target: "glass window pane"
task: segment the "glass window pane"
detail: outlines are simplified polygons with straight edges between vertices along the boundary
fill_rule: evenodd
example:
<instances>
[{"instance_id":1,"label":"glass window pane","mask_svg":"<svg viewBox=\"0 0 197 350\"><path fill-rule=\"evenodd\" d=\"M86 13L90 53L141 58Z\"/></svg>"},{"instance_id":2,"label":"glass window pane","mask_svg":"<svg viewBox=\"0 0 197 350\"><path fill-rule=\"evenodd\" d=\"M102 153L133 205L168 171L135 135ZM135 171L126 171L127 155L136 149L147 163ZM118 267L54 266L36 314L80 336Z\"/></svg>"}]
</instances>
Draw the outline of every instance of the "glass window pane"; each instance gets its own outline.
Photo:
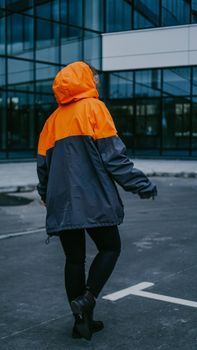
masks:
<instances>
[{"instance_id":1,"label":"glass window pane","mask_svg":"<svg viewBox=\"0 0 197 350\"><path fill-rule=\"evenodd\" d=\"M59 25L55 23L50 22L43 20L37 20L36 23L36 59L48 62L52 62L59 63Z\"/></svg>"},{"instance_id":2,"label":"glass window pane","mask_svg":"<svg viewBox=\"0 0 197 350\"><path fill-rule=\"evenodd\" d=\"M192 0L192 10L191 8L192 14L192 23L197 23L197 0Z\"/></svg>"},{"instance_id":3,"label":"glass window pane","mask_svg":"<svg viewBox=\"0 0 197 350\"><path fill-rule=\"evenodd\" d=\"M8 94L8 148L11 150L24 149L29 149L34 148L34 122L33 103L34 99L32 94L15 92L13 92Z\"/></svg>"},{"instance_id":4,"label":"glass window pane","mask_svg":"<svg viewBox=\"0 0 197 350\"><path fill-rule=\"evenodd\" d=\"M133 95L133 72L115 72L109 74L109 98L131 98Z\"/></svg>"},{"instance_id":5,"label":"glass window pane","mask_svg":"<svg viewBox=\"0 0 197 350\"><path fill-rule=\"evenodd\" d=\"M172 149L177 150L181 149L183 152L185 151L186 153L181 153L186 155L189 150L190 130L190 99L176 99L168 98L164 99L163 110L162 120L163 140L163 145L164 149Z\"/></svg>"},{"instance_id":6,"label":"glass window pane","mask_svg":"<svg viewBox=\"0 0 197 350\"><path fill-rule=\"evenodd\" d=\"M38 94L37 96L36 94L35 107L35 140L36 146L38 141L39 135L43 127L46 120L55 109L56 107L57 109L57 104L53 96L52 95L48 95Z\"/></svg>"},{"instance_id":7,"label":"glass window pane","mask_svg":"<svg viewBox=\"0 0 197 350\"><path fill-rule=\"evenodd\" d=\"M5 11L1 10L0 11L0 54L5 54Z\"/></svg>"},{"instance_id":8,"label":"glass window pane","mask_svg":"<svg viewBox=\"0 0 197 350\"><path fill-rule=\"evenodd\" d=\"M173 68L169 69L164 69L163 72L163 91L164 95L169 95L167 96L175 95L180 96L185 95L189 95L190 93L190 69L188 68Z\"/></svg>"},{"instance_id":9,"label":"glass window pane","mask_svg":"<svg viewBox=\"0 0 197 350\"><path fill-rule=\"evenodd\" d=\"M64 22L68 23L68 2L64 0L60 0L60 19L63 23Z\"/></svg>"},{"instance_id":10,"label":"glass window pane","mask_svg":"<svg viewBox=\"0 0 197 350\"><path fill-rule=\"evenodd\" d=\"M8 27L8 45L7 47L9 56L10 55L15 56L23 58L33 58L33 19L29 17L23 15L15 14L11 14L7 17Z\"/></svg>"},{"instance_id":11,"label":"glass window pane","mask_svg":"<svg viewBox=\"0 0 197 350\"><path fill-rule=\"evenodd\" d=\"M106 97L105 82L107 78L107 77L105 73L100 71L99 74L99 84L97 86L97 91L98 89L100 99L105 99Z\"/></svg>"},{"instance_id":12,"label":"glass window pane","mask_svg":"<svg viewBox=\"0 0 197 350\"><path fill-rule=\"evenodd\" d=\"M33 0L18 1L14 0L6 0L6 6L8 10L15 12L26 13L33 14Z\"/></svg>"},{"instance_id":13,"label":"glass window pane","mask_svg":"<svg viewBox=\"0 0 197 350\"><path fill-rule=\"evenodd\" d=\"M190 22L190 6L188 1L184 0L162 0L162 25L165 26L170 26L182 24L186 24Z\"/></svg>"},{"instance_id":14,"label":"glass window pane","mask_svg":"<svg viewBox=\"0 0 197 350\"><path fill-rule=\"evenodd\" d=\"M92 65L97 69L100 69L101 59L101 36L98 34L93 33L88 31L84 31L84 39L83 43L84 47L84 60Z\"/></svg>"},{"instance_id":15,"label":"glass window pane","mask_svg":"<svg viewBox=\"0 0 197 350\"><path fill-rule=\"evenodd\" d=\"M103 31L103 1L101 0L94 0L96 1L89 0L85 0L85 17L84 15L85 22L85 26L86 28L95 30L99 31Z\"/></svg>"},{"instance_id":16,"label":"glass window pane","mask_svg":"<svg viewBox=\"0 0 197 350\"><path fill-rule=\"evenodd\" d=\"M5 88L5 60L4 58L0 58L0 86L1 88Z\"/></svg>"},{"instance_id":17,"label":"glass window pane","mask_svg":"<svg viewBox=\"0 0 197 350\"><path fill-rule=\"evenodd\" d=\"M197 95L197 67L196 67L192 69L192 94Z\"/></svg>"},{"instance_id":18,"label":"glass window pane","mask_svg":"<svg viewBox=\"0 0 197 350\"><path fill-rule=\"evenodd\" d=\"M8 59L8 89L13 90L20 90L31 91L34 89L33 80L33 63L28 61L20 60Z\"/></svg>"},{"instance_id":19,"label":"glass window pane","mask_svg":"<svg viewBox=\"0 0 197 350\"><path fill-rule=\"evenodd\" d=\"M122 0L107 0L106 3L106 31L108 32L119 31L130 30L132 27L131 18L132 4L129 2Z\"/></svg>"},{"instance_id":20,"label":"glass window pane","mask_svg":"<svg viewBox=\"0 0 197 350\"><path fill-rule=\"evenodd\" d=\"M82 53L83 35L83 31L80 29L62 25L61 28L61 64L67 64L73 61L76 61L82 59Z\"/></svg>"},{"instance_id":21,"label":"glass window pane","mask_svg":"<svg viewBox=\"0 0 197 350\"><path fill-rule=\"evenodd\" d=\"M0 91L0 117L1 115L0 122L0 149L2 150L7 148L7 126L6 103L5 92ZM1 151L0 153L0 158L2 158Z\"/></svg>"},{"instance_id":22,"label":"glass window pane","mask_svg":"<svg viewBox=\"0 0 197 350\"><path fill-rule=\"evenodd\" d=\"M134 107L131 101L125 104L126 103L116 103L112 101L110 101L109 109L111 113L117 129L118 130L118 134L125 143L126 143L127 147L133 149L134 135Z\"/></svg>"},{"instance_id":23,"label":"glass window pane","mask_svg":"<svg viewBox=\"0 0 197 350\"><path fill-rule=\"evenodd\" d=\"M59 20L59 0L54 0L46 2L45 0L43 3L43 0L35 0L35 4L36 16L45 18L49 20Z\"/></svg>"},{"instance_id":24,"label":"glass window pane","mask_svg":"<svg viewBox=\"0 0 197 350\"><path fill-rule=\"evenodd\" d=\"M192 141L193 155L196 155L197 157L197 97L193 97L192 104Z\"/></svg>"},{"instance_id":25,"label":"glass window pane","mask_svg":"<svg viewBox=\"0 0 197 350\"><path fill-rule=\"evenodd\" d=\"M5 8L5 0L0 0L0 6L1 8Z\"/></svg>"},{"instance_id":26,"label":"glass window pane","mask_svg":"<svg viewBox=\"0 0 197 350\"><path fill-rule=\"evenodd\" d=\"M159 96L161 93L161 72L158 68L153 70L146 70L136 71L136 75L135 82L136 80L135 88L135 92L136 96Z\"/></svg>"},{"instance_id":27,"label":"glass window pane","mask_svg":"<svg viewBox=\"0 0 197 350\"><path fill-rule=\"evenodd\" d=\"M37 63L36 66L36 91L40 93L49 93L53 94L52 88L53 80L59 70L59 67L55 66Z\"/></svg>"},{"instance_id":28,"label":"glass window pane","mask_svg":"<svg viewBox=\"0 0 197 350\"><path fill-rule=\"evenodd\" d=\"M159 154L160 144L160 127L161 103L160 99L138 99L136 100L135 123L135 146L138 151L142 149L144 153Z\"/></svg>"},{"instance_id":29,"label":"glass window pane","mask_svg":"<svg viewBox=\"0 0 197 350\"><path fill-rule=\"evenodd\" d=\"M151 27L155 27L159 26L160 22L160 3L159 1L145 0L135 1L134 23L134 27L135 29Z\"/></svg>"},{"instance_id":30,"label":"glass window pane","mask_svg":"<svg viewBox=\"0 0 197 350\"><path fill-rule=\"evenodd\" d=\"M83 12L82 7L82 0L68 0L69 2L69 23L75 25L82 26L82 17Z\"/></svg>"}]
</instances>

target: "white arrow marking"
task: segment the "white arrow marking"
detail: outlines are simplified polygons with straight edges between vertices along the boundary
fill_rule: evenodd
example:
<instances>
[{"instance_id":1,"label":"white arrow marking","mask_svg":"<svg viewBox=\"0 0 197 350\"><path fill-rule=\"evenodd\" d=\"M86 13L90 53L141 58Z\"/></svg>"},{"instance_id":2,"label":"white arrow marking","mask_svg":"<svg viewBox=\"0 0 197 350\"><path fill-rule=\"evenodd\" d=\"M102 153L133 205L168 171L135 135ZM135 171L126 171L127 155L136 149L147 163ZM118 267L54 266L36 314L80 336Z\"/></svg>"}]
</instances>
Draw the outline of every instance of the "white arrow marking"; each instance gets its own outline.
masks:
<instances>
[{"instance_id":1,"label":"white arrow marking","mask_svg":"<svg viewBox=\"0 0 197 350\"><path fill-rule=\"evenodd\" d=\"M159 294L143 291L143 289L150 287L154 285L154 283L144 282L143 282L133 286L119 291L105 296L102 298L111 301L115 301L129 295L134 295L152 299L178 304L192 307L197 308L197 302L183 299L179 298L171 297Z\"/></svg>"}]
</instances>

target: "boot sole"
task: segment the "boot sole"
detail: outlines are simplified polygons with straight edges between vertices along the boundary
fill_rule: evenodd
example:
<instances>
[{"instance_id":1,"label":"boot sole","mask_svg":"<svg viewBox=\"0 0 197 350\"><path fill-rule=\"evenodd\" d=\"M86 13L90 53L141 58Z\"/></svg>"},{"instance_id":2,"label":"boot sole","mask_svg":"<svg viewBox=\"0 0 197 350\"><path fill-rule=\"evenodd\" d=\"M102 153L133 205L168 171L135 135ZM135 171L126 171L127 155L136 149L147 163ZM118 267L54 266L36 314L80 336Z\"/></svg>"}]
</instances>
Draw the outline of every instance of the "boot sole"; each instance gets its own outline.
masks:
<instances>
[{"instance_id":1,"label":"boot sole","mask_svg":"<svg viewBox=\"0 0 197 350\"><path fill-rule=\"evenodd\" d=\"M92 328L92 333L96 333L99 332L104 329L104 325L102 321L97 321L99 322L99 326L97 328L93 327ZM81 339L82 337L83 336L79 333L78 329L73 330L75 329L73 329L72 334L72 338L75 339ZM77 329L77 326L76 327Z\"/></svg>"},{"instance_id":2,"label":"boot sole","mask_svg":"<svg viewBox=\"0 0 197 350\"><path fill-rule=\"evenodd\" d=\"M77 329L80 335L87 340L91 340L92 336L92 332L90 328L88 320L86 315L84 315L84 322L83 322L78 325L77 324Z\"/></svg>"}]
</instances>

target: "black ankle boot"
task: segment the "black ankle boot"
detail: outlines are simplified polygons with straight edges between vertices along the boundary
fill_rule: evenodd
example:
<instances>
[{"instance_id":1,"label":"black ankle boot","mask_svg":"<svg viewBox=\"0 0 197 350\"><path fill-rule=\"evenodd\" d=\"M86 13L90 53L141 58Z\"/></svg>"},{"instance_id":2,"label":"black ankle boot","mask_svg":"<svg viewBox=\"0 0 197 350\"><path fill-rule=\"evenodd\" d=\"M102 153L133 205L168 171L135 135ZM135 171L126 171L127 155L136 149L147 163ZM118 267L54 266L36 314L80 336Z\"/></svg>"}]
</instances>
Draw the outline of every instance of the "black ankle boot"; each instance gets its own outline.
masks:
<instances>
[{"instance_id":1,"label":"black ankle boot","mask_svg":"<svg viewBox=\"0 0 197 350\"><path fill-rule=\"evenodd\" d=\"M90 291L86 291L85 293L77 298L71 302L71 307L73 314L78 314L80 318L78 322L76 322L76 328L78 332L81 336L82 337L88 340L90 340L92 336L93 330L92 326L93 320L93 310L95 306L96 302L94 297L92 293Z\"/></svg>"},{"instance_id":2,"label":"black ankle boot","mask_svg":"<svg viewBox=\"0 0 197 350\"><path fill-rule=\"evenodd\" d=\"M78 325L82 322L83 322L83 320L80 315L74 315L75 319L74 325L72 331L72 338L77 339L84 337L79 333L78 329ZM102 321L96 321L92 319L92 333L98 332L101 331L104 327L104 325Z\"/></svg>"},{"instance_id":3,"label":"black ankle boot","mask_svg":"<svg viewBox=\"0 0 197 350\"><path fill-rule=\"evenodd\" d=\"M86 291L84 294L76 298L75 300L71 301L71 308L74 314L78 314L82 315L85 312L89 312L93 310L96 304L96 303L95 299L93 295L90 291Z\"/></svg>"}]
</instances>

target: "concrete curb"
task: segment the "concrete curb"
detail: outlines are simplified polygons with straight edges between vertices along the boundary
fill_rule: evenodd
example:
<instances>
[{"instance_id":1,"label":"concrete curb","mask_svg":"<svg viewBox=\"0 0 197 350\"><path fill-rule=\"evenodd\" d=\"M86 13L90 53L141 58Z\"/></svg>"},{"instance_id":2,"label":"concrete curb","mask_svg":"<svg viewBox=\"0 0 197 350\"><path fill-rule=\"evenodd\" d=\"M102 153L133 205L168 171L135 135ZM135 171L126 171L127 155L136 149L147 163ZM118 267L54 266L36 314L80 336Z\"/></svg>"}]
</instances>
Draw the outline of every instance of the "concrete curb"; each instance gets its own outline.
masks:
<instances>
[{"instance_id":1,"label":"concrete curb","mask_svg":"<svg viewBox=\"0 0 197 350\"><path fill-rule=\"evenodd\" d=\"M197 178L197 173L195 172L176 172L178 173L171 172L158 172L155 171L148 173L145 174L149 177L173 177L190 178Z\"/></svg>"},{"instance_id":2,"label":"concrete curb","mask_svg":"<svg viewBox=\"0 0 197 350\"><path fill-rule=\"evenodd\" d=\"M10 186L0 187L0 193L16 193L31 192L35 190L37 185L36 185L28 184L30 185L21 186L23 185L14 186Z\"/></svg>"},{"instance_id":3,"label":"concrete curb","mask_svg":"<svg viewBox=\"0 0 197 350\"><path fill-rule=\"evenodd\" d=\"M178 173L170 172L163 172L151 171L153 172L148 172L145 174L149 177L171 177L190 178L197 178L197 172L176 172ZM29 185L24 185L8 186L4 186L0 187L0 193L16 193L31 192L35 190L36 190L37 184L27 184Z\"/></svg>"}]
</instances>

